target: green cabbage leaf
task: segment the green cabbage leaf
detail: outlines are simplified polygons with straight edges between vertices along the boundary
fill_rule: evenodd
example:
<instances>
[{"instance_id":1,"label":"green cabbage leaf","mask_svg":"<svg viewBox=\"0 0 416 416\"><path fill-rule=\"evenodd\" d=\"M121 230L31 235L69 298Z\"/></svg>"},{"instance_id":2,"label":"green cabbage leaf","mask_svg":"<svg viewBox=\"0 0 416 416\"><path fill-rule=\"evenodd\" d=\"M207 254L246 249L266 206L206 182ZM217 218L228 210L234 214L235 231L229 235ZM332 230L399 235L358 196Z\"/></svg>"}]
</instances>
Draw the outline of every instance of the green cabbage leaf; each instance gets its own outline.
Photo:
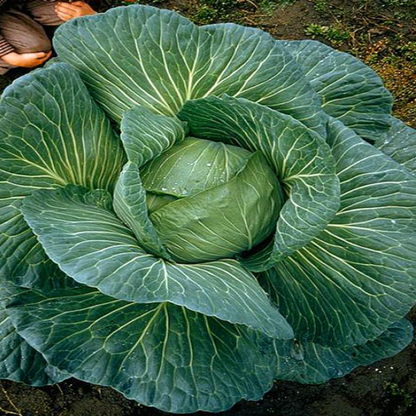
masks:
<instances>
[{"instance_id":1,"label":"green cabbage leaf","mask_svg":"<svg viewBox=\"0 0 416 416\"><path fill-rule=\"evenodd\" d=\"M226 23L199 27L174 12L136 4L68 22L57 30L54 42L59 61L25 75L6 89L0 102L0 377L41 387L71 377L115 389L142 404L173 413L221 412L241 400L259 400L276 379L319 384L402 351L412 340L412 326L404 318L416 302L416 131L391 116L391 97L376 74L353 57L313 41L282 42L259 30Z\"/></svg>"}]
</instances>

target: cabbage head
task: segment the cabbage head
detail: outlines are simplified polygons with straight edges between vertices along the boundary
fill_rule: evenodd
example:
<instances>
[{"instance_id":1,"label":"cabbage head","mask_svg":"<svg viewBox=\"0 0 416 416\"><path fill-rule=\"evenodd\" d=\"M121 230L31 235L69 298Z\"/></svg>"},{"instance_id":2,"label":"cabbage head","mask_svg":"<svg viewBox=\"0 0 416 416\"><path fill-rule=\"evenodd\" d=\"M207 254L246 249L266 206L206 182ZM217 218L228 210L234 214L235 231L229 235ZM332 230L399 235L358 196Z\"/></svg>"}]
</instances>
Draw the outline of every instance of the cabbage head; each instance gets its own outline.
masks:
<instances>
[{"instance_id":1,"label":"cabbage head","mask_svg":"<svg viewBox=\"0 0 416 416\"><path fill-rule=\"evenodd\" d=\"M314 41L278 41L261 31L232 24L221 24L198 27L174 12L143 6L115 7L105 14L76 19L59 28L54 39L59 61L18 79L4 92L0 104L0 377L37 386L52 384L69 377L115 389L142 404L175 413L225 410L241 399L259 400L276 379L318 384L398 352L412 340L412 326L403 318L416 302L416 131L391 116L392 98L373 71L351 56Z\"/></svg>"}]
</instances>

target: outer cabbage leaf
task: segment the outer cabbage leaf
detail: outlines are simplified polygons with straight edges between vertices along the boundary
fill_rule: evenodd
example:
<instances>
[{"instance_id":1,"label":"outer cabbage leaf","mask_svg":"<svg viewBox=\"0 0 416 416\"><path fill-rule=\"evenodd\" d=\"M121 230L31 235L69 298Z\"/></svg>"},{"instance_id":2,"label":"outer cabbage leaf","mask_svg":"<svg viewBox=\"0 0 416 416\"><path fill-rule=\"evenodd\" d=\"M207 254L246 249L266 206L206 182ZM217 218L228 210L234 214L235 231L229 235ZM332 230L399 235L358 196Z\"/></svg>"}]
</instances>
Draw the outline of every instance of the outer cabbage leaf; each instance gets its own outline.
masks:
<instances>
[{"instance_id":1,"label":"outer cabbage leaf","mask_svg":"<svg viewBox=\"0 0 416 416\"><path fill-rule=\"evenodd\" d=\"M0 379L6 379L27 384L34 386L42 386L57 383L68 377L64 373L59 371L48 364L42 355L34 349L18 334L9 317L4 306L4 302L10 293L5 287L2 287L0 302Z\"/></svg>"},{"instance_id":2,"label":"outer cabbage leaf","mask_svg":"<svg viewBox=\"0 0 416 416\"><path fill-rule=\"evenodd\" d=\"M93 188L112 189L122 165L124 158L123 150L102 110L94 103L76 72L68 64L55 64L47 69L35 71L19 79L6 89L0 102L0 150L2 157L0 164L0 214L1 218L0 231L0 272L17 283L28 286L42 276L50 276L58 272L55 265L47 259L43 250L21 216L19 208L24 197L37 189L59 187L71 182Z\"/></svg>"},{"instance_id":3,"label":"outer cabbage leaf","mask_svg":"<svg viewBox=\"0 0 416 416\"><path fill-rule=\"evenodd\" d=\"M8 310L20 333L34 347L45 355L50 363L66 371L77 378L91 383L113 387L129 398L134 399L143 404L171 412L188 413L200 410L216 412L229 408L237 401L243 399L257 400L272 386L273 370L270 365L271 345L251 330L193 312L184 308L165 303L157 304L138 304L117 300L104 295L97 291L85 287L80 289L42 292L28 291L18 296Z\"/></svg>"},{"instance_id":4,"label":"outer cabbage leaf","mask_svg":"<svg viewBox=\"0 0 416 416\"><path fill-rule=\"evenodd\" d=\"M392 117L392 126L385 134L378 137L374 145L379 149L415 174L416 174L416 130L410 127L398 119Z\"/></svg>"},{"instance_id":5,"label":"outer cabbage leaf","mask_svg":"<svg viewBox=\"0 0 416 416\"><path fill-rule=\"evenodd\" d=\"M367 139L374 140L377 135L387 131L390 126L390 117L393 99L389 91L384 88L382 80L373 70L358 59L347 53L341 52L319 42L307 40L299 41L279 41L294 57L303 69L305 75L312 87L322 97L322 107L327 114L340 120L347 126L355 130L358 135Z\"/></svg>"},{"instance_id":6,"label":"outer cabbage leaf","mask_svg":"<svg viewBox=\"0 0 416 416\"><path fill-rule=\"evenodd\" d=\"M25 199L22 210L26 219L36 234L49 257L58 264L63 271L80 283L97 288L104 293L117 298L140 303L150 303L167 301L190 309L234 323L244 324L270 335L287 339L293 337L293 332L285 320L271 302L254 277L234 260L226 260L190 265L170 263L149 254L141 248L129 229L117 218L111 208L110 196L99 191L90 192L84 188L72 186L55 190L39 191Z\"/></svg>"},{"instance_id":7,"label":"outer cabbage leaf","mask_svg":"<svg viewBox=\"0 0 416 416\"><path fill-rule=\"evenodd\" d=\"M159 114L175 115L186 100L227 93L232 96L243 97L291 115L324 135L319 99L310 87L297 64L288 52L268 34L259 30L231 24L223 24L198 27L185 18L174 12L141 5L113 9L104 14L73 20L57 29L54 39L54 46L60 58L76 68L96 100L114 120L120 121L125 111L140 104Z\"/></svg>"},{"instance_id":8,"label":"outer cabbage leaf","mask_svg":"<svg viewBox=\"0 0 416 416\"><path fill-rule=\"evenodd\" d=\"M341 185L341 208L327 228L309 244L281 262L274 268L262 274L262 283L294 329L296 338L325 345L342 347L364 343L378 336L392 324L402 318L413 305L416 295L416 178L406 169L361 139L350 129L333 119L329 123L330 132L328 136L337 165L337 170Z\"/></svg>"},{"instance_id":9,"label":"outer cabbage leaf","mask_svg":"<svg viewBox=\"0 0 416 416\"><path fill-rule=\"evenodd\" d=\"M408 320L401 320L390 327L377 338L362 345L351 348L343 349L331 348L308 342L304 343L293 341L274 341L277 369L276 378L280 380L286 380L309 384L317 384L326 382L330 379L344 376L359 366L367 366L379 360L395 355L405 348L413 340L413 326Z\"/></svg>"},{"instance_id":10,"label":"outer cabbage leaf","mask_svg":"<svg viewBox=\"0 0 416 416\"><path fill-rule=\"evenodd\" d=\"M335 174L335 162L328 146L322 138L291 117L244 99L208 97L208 98L187 102L178 117L188 122L192 134L201 137L241 146L251 151L260 151L274 169L280 182L285 189L288 199L280 212L273 243L264 251L246 260L245 265L256 271L265 270L311 241L316 235L320 233L333 218L339 207L339 181Z\"/></svg>"}]
</instances>

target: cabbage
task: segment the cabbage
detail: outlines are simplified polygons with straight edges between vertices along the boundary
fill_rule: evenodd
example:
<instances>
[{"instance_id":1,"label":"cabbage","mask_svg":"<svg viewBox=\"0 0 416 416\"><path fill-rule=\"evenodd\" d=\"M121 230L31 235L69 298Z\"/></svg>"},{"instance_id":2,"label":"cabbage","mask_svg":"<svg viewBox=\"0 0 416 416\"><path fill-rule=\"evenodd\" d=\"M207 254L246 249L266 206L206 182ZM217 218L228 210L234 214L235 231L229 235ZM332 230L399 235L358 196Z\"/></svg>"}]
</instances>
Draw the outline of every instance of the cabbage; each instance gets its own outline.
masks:
<instances>
[{"instance_id":1,"label":"cabbage","mask_svg":"<svg viewBox=\"0 0 416 416\"><path fill-rule=\"evenodd\" d=\"M229 23L199 27L174 12L136 5L71 21L59 28L54 39L59 61L20 78L4 92L0 104L0 327L0 378L44 386L71 377L116 389L127 397L168 412L223 411L241 399L256 400L269 390L276 379L318 384L398 352L412 340L412 326L403 318L416 302L416 187L415 166L416 132L391 116L392 99L375 73L354 57L313 41L277 41L262 31Z\"/></svg>"}]
</instances>

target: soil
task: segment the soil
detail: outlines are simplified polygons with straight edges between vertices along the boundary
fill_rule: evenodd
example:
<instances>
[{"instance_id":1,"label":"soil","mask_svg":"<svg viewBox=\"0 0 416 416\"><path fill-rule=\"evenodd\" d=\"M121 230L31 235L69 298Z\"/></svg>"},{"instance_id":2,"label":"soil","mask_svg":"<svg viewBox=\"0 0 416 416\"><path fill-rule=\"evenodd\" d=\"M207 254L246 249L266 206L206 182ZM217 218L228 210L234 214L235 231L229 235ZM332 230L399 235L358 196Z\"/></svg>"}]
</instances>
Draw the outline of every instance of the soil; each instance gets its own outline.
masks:
<instances>
[{"instance_id":1,"label":"soil","mask_svg":"<svg viewBox=\"0 0 416 416\"><path fill-rule=\"evenodd\" d=\"M301 39L312 37L358 56L377 71L396 98L395 115L416 128L416 0L188 0L150 0L146 3L176 10L200 24L229 21L260 28L281 39ZM219 414L228 416L416 416L416 337L412 344L399 354L368 367L357 369L345 377L320 385L305 385L289 382L276 382L273 389L259 402L241 402L228 411ZM111 389L95 386L72 379L55 386L35 388L7 381L0 382L0 415L46 416L161 416L167 413L139 405ZM15 79L27 71L18 69L0 77L0 91ZM122 3L118 0L101 0L95 7L101 11ZM416 326L416 308L408 317ZM208 414L199 412L200 416Z\"/></svg>"}]
</instances>

